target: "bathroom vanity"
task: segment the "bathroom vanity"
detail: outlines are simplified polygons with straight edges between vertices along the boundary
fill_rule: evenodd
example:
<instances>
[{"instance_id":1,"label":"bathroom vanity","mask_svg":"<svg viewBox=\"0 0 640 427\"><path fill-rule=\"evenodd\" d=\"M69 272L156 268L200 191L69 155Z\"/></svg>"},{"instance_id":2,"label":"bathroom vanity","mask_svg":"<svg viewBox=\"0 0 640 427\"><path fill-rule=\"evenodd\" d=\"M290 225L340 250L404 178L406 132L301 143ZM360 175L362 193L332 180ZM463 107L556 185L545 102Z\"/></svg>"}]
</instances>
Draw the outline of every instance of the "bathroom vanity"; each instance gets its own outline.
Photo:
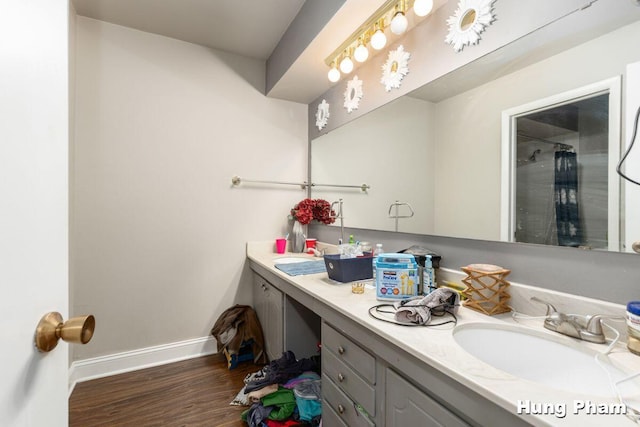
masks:
<instances>
[{"instance_id":1,"label":"bathroom vanity","mask_svg":"<svg viewBox=\"0 0 640 427\"><path fill-rule=\"evenodd\" d=\"M407 327L384 322L369 316L369 308L377 304L374 289L367 288L363 294L352 294L350 285L331 281L325 273L290 276L274 267L274 259L282 255L274 254L272 242L252 242L247 245L247 255L254 274L254 302L265 332L265 344L270 358L278 358L282 350L292 350L298 358L317 354L317 343L322 342L323 419L327 426L396 426L419 425L475 426L562 425L599 426L634 425L625 415L607 413L614 411L620 403L607 391L594 395L546 385L510 374L472 356L454 338L455 331L478 326L524 328L542 337L592 352L602 352L607 346L582 342L545 330L540 318L514 321L510 314L490 317L463 307L459 308L457 326ZM518 312L543 315L545 308L528 302L532 296L550 299L560 308L572 308L587 314L593 310L614 316L624 315L623 306L511 283L513 305ZM640 371L640 358L629 353L622 339L610 356L613 364L629 373ZM577 402L592 404L598 414L573 409ZM452 279L456 272L441 271Z\"/></svg>"}]
</instances>

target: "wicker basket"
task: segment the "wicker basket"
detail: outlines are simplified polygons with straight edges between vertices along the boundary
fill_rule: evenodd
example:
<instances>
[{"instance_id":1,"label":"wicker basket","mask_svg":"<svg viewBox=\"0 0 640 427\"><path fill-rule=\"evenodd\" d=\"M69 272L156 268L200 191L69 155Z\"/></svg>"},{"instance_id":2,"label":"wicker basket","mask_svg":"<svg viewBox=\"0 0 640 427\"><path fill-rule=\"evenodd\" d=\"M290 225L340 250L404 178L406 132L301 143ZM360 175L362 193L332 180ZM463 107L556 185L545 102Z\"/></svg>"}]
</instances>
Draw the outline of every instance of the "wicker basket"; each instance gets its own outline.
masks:
<instances>
[{"instance_id":1,"label":"wicker basket","mask_svg":"<svg viewBox=\"0 0 640 427\"><path fill-rule=\"evenodd\" d=\"M468 275L461 281L467 286L462 293L466 298L463 303L464 306L478 311L488 315L493 315L512 311L508 303L511 297L508 290L510 283L504 279L511 271L495 265L485 264L473 264L460 268Z\"/></svg>"}]
</instances>

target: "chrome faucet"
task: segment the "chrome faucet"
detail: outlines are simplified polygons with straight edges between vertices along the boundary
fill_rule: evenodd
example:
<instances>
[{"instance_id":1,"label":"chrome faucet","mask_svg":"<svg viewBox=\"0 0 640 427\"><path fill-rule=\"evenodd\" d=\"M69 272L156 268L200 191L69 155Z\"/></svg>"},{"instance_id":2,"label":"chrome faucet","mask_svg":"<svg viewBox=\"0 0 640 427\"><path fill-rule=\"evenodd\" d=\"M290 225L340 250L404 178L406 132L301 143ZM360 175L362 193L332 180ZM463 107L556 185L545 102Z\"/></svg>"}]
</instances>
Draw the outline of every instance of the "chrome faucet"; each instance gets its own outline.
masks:
<instances>
[{"instance_id":1,"label":"chrome faucet","mask_svg":"<svg viewBox=\"0 0 640 427\"><path fill-rule=\"evenodd\" d=\"M341 233L340 244L345 243L344 232L344 228L343 205L343 200L341 197L338 201L334 201L330 206L330 214L329 212L330 217L336 219L340 219L340 227ZM337 212L335 214L334 206L338 205Z\"/></svg>"},{"instance_id":2,"label":"chrome faucet","mask_svg":"<svg viewBox=\"0 0 640 427\"><path fill-rule=\"evenodd\" d=\"M325 253L325 249L324 248L320 250L319 250L315 248L309 248L308 251L308 253L312 254L316 257L324 257Z\"/></svg>"},{"instance_id":3,"label":"chrome faucet","mask_svg":"<svg viewBox=\"0 0 640 427\"><path fill-rule=\"evenodd\" d=\"M553 305L536 297L532 297L531 300L547 305L547 310L546 317L544 321L544 327L550 330L569 336L590 342L597 343L605 343L606 341L601 322L603 315L587 315L567 314L558 312Z\"/></svg>"}]
</instances>

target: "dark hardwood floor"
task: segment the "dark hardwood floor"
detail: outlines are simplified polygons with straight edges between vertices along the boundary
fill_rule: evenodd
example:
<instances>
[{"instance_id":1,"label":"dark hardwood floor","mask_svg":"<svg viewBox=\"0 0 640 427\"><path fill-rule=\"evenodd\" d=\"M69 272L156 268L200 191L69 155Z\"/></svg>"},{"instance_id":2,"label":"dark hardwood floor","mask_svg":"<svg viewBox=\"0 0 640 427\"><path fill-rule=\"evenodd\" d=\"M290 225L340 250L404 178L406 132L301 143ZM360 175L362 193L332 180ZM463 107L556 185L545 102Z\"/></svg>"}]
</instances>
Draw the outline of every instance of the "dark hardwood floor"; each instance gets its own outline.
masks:
<instances>
[{"instance_id":1,"label":"dark hardwood floor","mask_svg":"<svg viewBox=\"0 0 640 427\"><path fill-rule=\"evenodd\" d=\"M78 383L71 394L69 404L69 427L118 426L150 427L155 426L171 427L178 426L216 426L235 427L246 426L239 416L247 407L229 405L243 385L243 379L248 374L259 370L262 366L247 362L240 363L235 369L228 370L226 359L221 354L217 354L94 380Z\"/></svg>"}]
</instances>

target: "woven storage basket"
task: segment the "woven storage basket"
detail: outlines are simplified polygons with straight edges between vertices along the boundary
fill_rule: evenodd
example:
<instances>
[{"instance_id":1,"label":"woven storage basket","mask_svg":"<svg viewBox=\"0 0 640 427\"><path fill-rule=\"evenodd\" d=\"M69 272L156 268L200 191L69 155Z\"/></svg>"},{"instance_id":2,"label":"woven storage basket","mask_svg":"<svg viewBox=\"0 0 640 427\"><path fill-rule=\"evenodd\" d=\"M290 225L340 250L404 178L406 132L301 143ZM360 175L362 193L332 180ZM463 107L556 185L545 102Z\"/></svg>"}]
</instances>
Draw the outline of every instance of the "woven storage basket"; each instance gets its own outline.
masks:
<instances>
[{"instance_id":1,"label":"woven storage basket","mask_svg":"<svg viewBox=\"0 0 640 427\"><path fill-rule=\"evenodd\" d=\"M462 293L466 298L463 303L464 306L481 312L488 315L493 315L512 311L508 304L510 298L509 289L510 283L504 279L511 271L495 265L485 264L473 264L460 268L468 275L461 281L467 286Z\"/></svg>"}]
</instances>

